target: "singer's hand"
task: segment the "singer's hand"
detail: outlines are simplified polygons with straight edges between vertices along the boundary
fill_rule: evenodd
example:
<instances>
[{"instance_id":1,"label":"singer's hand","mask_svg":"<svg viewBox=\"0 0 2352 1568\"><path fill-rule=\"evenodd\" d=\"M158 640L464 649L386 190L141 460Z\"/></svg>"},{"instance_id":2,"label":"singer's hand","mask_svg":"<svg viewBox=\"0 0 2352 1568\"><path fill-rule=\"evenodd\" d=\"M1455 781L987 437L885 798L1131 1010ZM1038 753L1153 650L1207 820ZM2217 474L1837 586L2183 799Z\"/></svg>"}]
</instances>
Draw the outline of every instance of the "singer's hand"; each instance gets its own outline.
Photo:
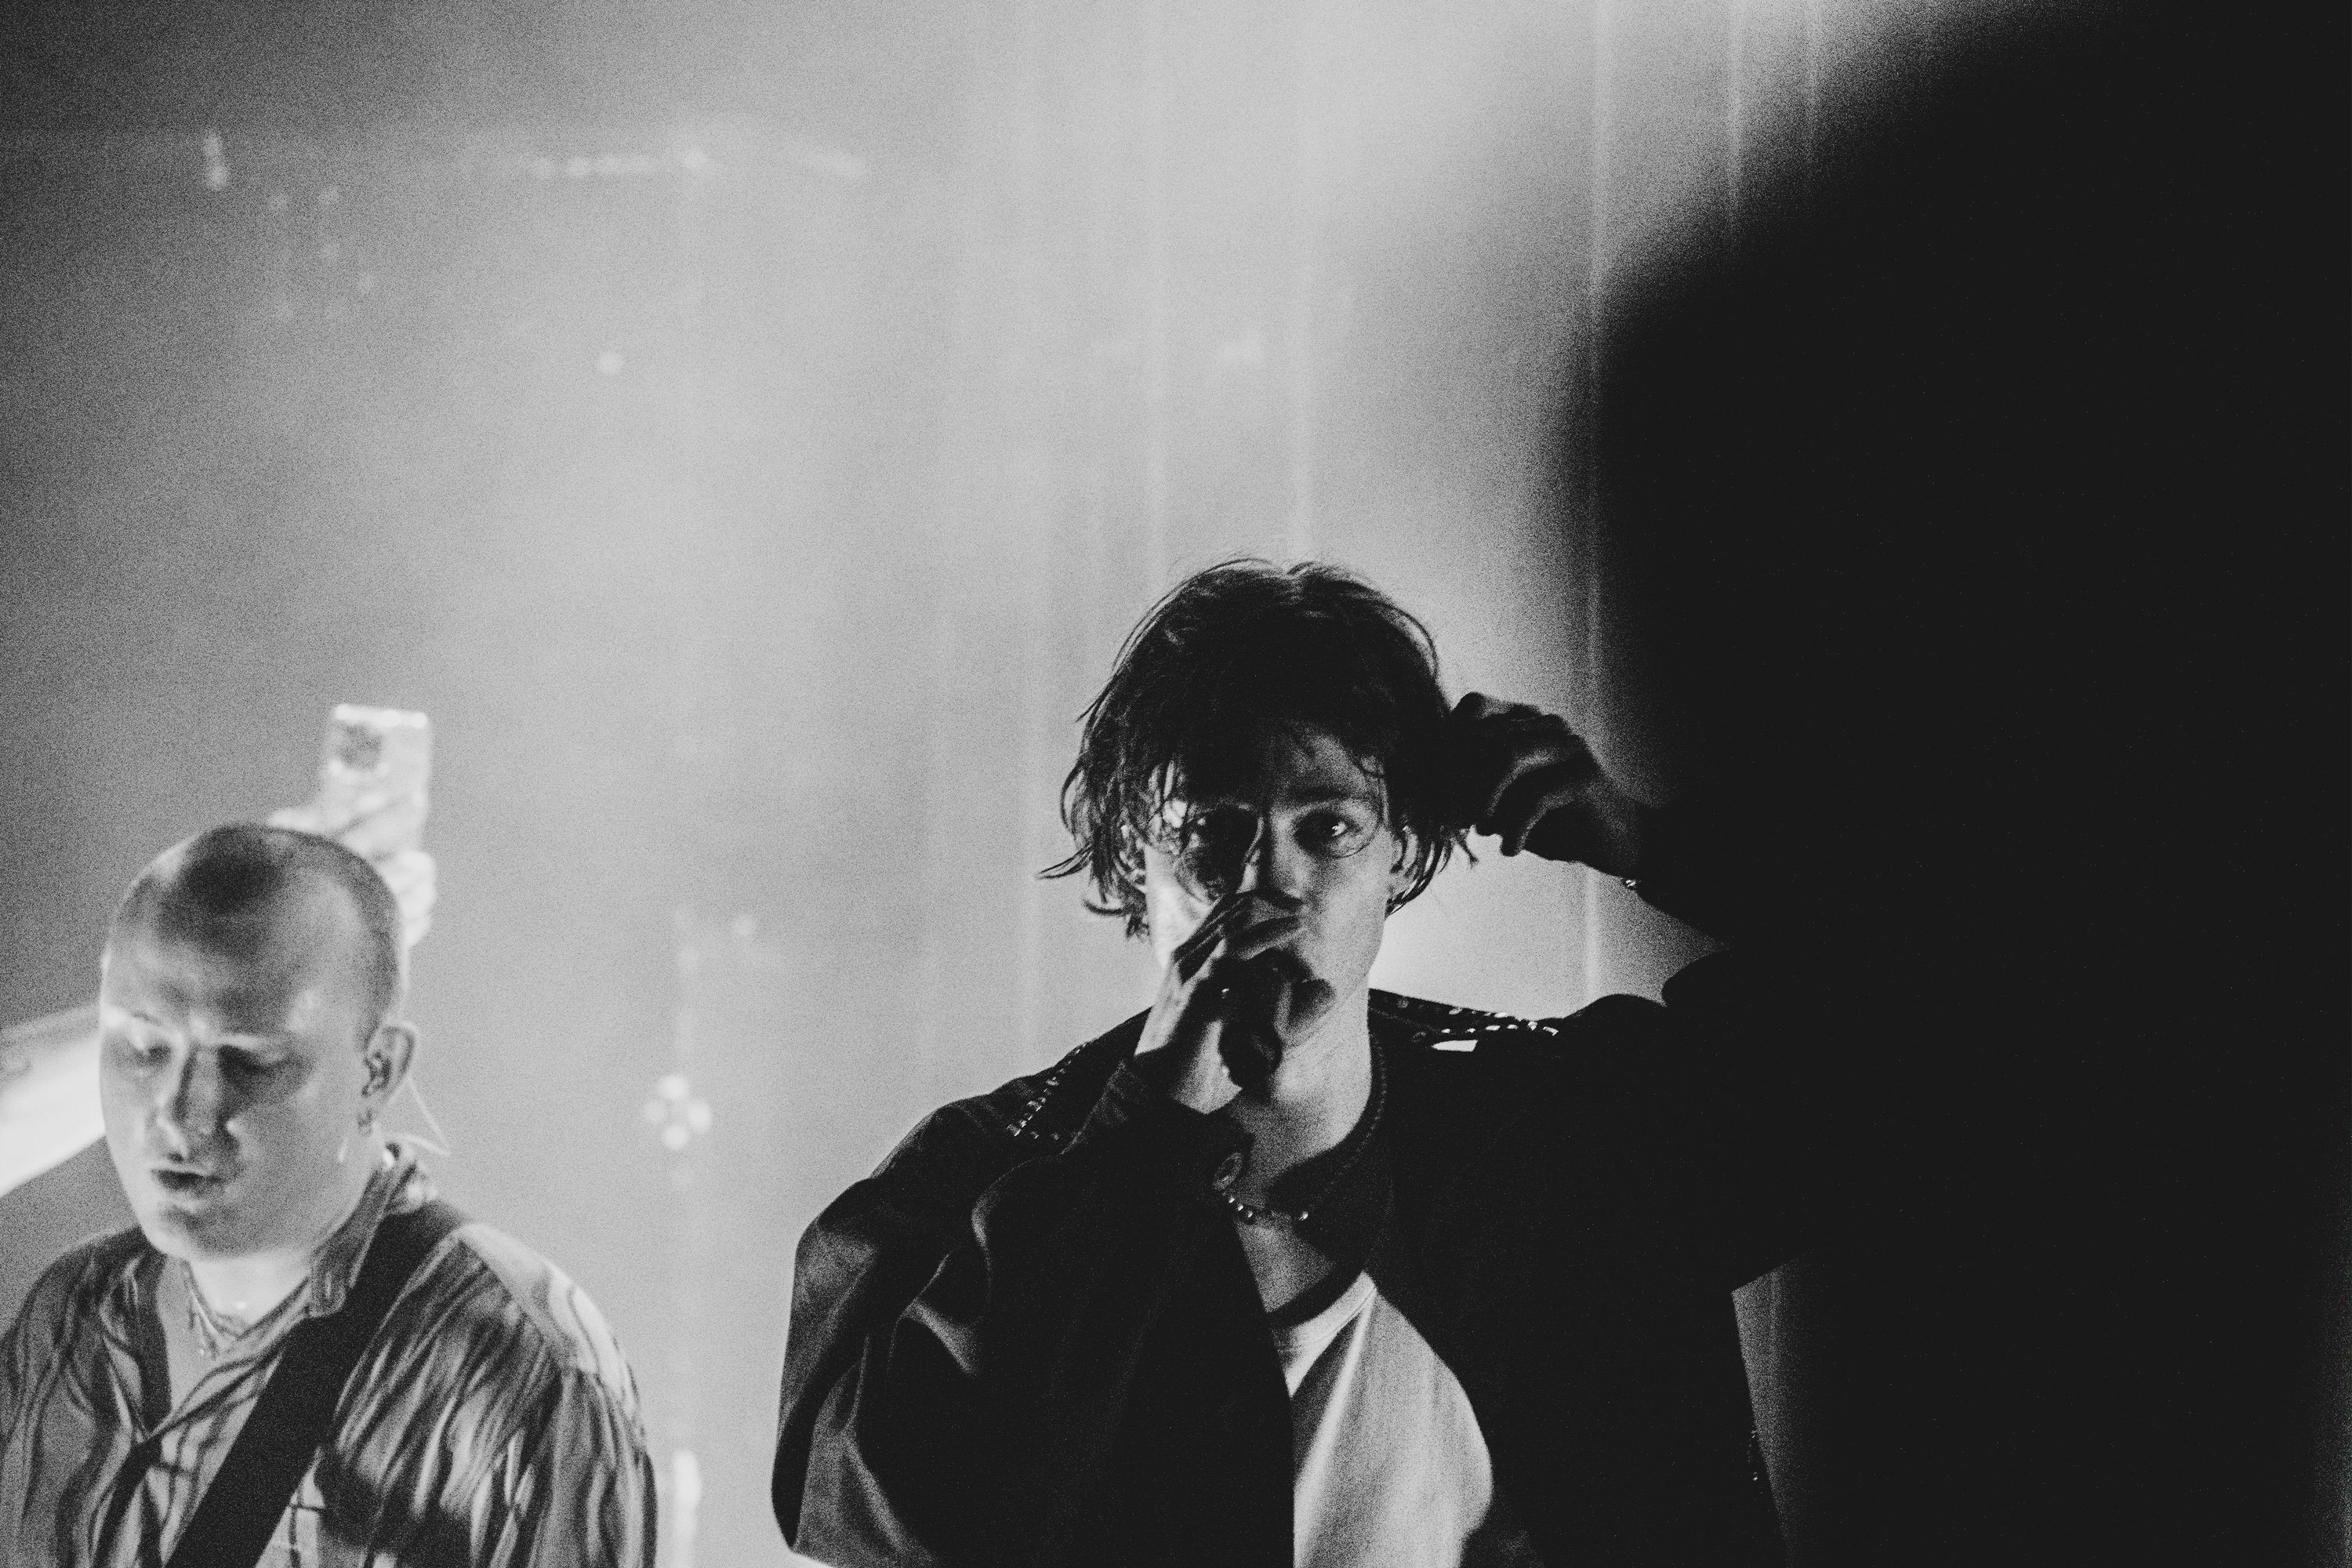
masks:
<instances>
[{"instance_id":1,"label":"singer's hand","mask_svg":"<svg viewBox=\"0 0 2352 1568\"><path fill-rule=\"evenodd\" d=\"M1253 997L1266 989L1246 966L1297 932L1299 916L1276 910L1247 889L1237 889L1218 900L1170 957L1133 1061L1134 1068L1181 1103L1204 1113L1221 1110L1241 1089L1226 1067L1221 1041L1236 990Z\"/></svg>"},{"instance_id":2,"label":"singer's hand","mask_svg":"<svg viewBox=\"0 0 2352 1568\"><path fill-rule=\"evenodd\" d=\"M364 795L346 804L323 800L271 813L269 825L330 837L371 862L395 895L402 913L404 943L412 948L429 930L436 897L436 868L432 855L414 847L420 836L428 802L413 790L395 796Z\"/></svg>"},{"instance_id":3,"label":"singer's hand","mask_svg":"<svg viewBox=\"0 0 2352 1568\"><path fill-rule=\"evenodd\" d=\"M1630 876L1639 860L1642 838L1641 808L1601 768L1590 747L1558 717L1528 705L1506 702L1473 691L1463 698L1451 716L1456 773L1454 785L1457 820L1483 834L1499 836L1506 857L1528 849L1546 858L1582 862L1608 875Z\"/></svg>"}]
</instances>

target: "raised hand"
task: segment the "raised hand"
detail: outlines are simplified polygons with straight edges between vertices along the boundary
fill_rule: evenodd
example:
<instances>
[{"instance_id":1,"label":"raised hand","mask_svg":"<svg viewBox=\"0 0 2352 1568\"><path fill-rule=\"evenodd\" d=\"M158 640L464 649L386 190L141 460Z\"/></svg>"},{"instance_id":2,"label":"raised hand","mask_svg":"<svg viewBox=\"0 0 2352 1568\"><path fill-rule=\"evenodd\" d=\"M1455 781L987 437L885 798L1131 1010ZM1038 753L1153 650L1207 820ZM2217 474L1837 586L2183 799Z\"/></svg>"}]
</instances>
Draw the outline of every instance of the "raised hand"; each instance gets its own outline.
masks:
<instances>
[{"instance_id":1,"label":"raised hand","mask_svg":"<svg viewBox=\"0 0 2352 1568\"><path fill-rule=\"evenodd\" d=\"M1451 717L1456 770L1455 795L1457 820L1477 832L1500 837L1506 857L1526 849L1549 859L1583 862L1609 875L1631 876L1639 858L1642 833L1640 806L1605 774L1589 746L1559 717L1538 709L1471 692L1459 700Z\"/></svg>"}]
</instances>

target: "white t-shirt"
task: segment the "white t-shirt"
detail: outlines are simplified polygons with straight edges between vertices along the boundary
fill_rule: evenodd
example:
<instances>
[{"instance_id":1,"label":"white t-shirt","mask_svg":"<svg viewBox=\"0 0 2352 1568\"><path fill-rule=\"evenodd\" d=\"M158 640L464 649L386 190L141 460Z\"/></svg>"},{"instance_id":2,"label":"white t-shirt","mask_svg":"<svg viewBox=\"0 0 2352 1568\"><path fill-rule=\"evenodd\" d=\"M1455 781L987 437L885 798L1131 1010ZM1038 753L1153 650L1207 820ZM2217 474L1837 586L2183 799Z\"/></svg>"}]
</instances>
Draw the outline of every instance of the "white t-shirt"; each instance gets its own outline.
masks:
<instances>
[{"instance_id":1,"label":"white t-shirt","mask_svg":"<svg viewBox=\"0 0 2352 1568\"><path fill-rule=\"evenodd\" d=\"M1489 1453L1466 1394L1452 1373L1410 1321L1379 1293L1370 1274L1361 1272L1331 1305L1301 1324L1274 1330L1291 1397L1294 1464L1294 1563L1300 1568L1538 1568L1541 1563L1494 1485Z\"/></svg>"}]
</instances>

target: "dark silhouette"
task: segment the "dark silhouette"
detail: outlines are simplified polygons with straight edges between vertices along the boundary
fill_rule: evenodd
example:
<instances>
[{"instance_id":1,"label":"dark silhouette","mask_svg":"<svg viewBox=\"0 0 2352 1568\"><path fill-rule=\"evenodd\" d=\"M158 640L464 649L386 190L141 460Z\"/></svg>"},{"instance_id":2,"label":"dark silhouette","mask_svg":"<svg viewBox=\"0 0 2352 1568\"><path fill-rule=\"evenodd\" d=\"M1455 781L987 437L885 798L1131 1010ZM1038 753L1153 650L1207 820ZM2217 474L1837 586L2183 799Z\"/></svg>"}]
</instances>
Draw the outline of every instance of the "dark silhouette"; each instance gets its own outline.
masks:
<instances>
[{"instance_id":1,"label":"dark silhouette","mask_svg":"<svg viewBox=\"0 0 2352 1568\"><path fill-rule=\"evenodd\" d=\"M1617 704L1658 777L1733 789L1789 821L1787 896L1879 909L1880 950L1854 955L1854 979L1906 1033L1883 1090L1892 1183L1856 1234L1791 1272L1790 1404L1799 1474L1778 1477L1800 1562L2340 1562L2344 1550L2345 823L2343 257L2338 17L2254 23L2168 5L1976 37L1859 137L1827 145L1811 190L1792 175L1777 221L1706 247L1608 329L1590 455Z\"/></svg>"}]
</instances>

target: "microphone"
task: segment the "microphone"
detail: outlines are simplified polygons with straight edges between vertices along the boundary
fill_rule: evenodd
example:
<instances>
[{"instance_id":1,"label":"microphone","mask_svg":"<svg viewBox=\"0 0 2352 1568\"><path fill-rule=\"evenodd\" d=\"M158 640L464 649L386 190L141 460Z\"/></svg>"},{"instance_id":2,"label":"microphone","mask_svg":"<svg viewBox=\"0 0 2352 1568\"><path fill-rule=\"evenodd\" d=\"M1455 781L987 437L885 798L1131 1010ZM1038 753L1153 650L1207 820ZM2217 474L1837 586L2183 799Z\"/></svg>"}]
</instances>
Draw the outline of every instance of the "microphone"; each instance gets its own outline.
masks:
<instances>
[{"instance_id":1,"label":"microphone","mask_svg":"<svg viewBox=\"0 0 2352 1568\"><path fill-rule=\"evenodd\" d=\"M1228 989L1223 1003L1218 1047L1228 1074L1244 1093L1262 1094L1281 1062L1284 1046L1276 1023L1290 980L1274 962L1281 954L1269 952L1249 962Z\"/></svg>"}]
</instances>

